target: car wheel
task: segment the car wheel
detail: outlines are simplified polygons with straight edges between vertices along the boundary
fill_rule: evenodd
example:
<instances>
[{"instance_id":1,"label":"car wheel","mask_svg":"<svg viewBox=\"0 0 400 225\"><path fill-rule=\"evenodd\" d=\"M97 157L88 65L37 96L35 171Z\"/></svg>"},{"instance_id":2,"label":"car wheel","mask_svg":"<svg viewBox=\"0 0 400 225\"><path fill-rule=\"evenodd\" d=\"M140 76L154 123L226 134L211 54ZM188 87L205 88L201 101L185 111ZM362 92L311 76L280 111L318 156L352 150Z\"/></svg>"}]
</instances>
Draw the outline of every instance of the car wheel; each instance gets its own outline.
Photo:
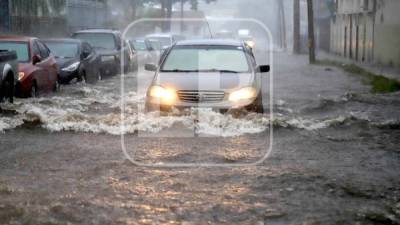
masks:
<instances>
[{"instance_id":1,"label":"car wheel","mask_svg":"<svg viewBox=\"0 0 400 225\"><path fill-rule=\"evenodd\" d=\"M57 79L54 85L53 90L55 92L59 91L60 87L60 83L59 83L58 79Z\"/></svg>"},{"instance_id":2,"label":"car wheel","mask_svg":"<svg viewBox=\"0 0 400 225\"><path fill-rule=\"evenodd\" d=\"M86 83L86 72L84 71L80 71L82 72L79 72L78 79L77 77L78 82Z\"/></svg>"},{"instance_id":3,"label":"car wheel","mask_svg":"<svg viewBox=\"0 0 400 225\"><path fill-rule=\"evenodd\" d=\"M37 82L33 82L31 88L30 93L30 97L37 98L39 93L36 83Z\"/></svg>"},{"instance_id":4,"label":"car wheel","mask_svg":"<svg viewBox=\"0 0 400 225\"><path fill-rule=\"evenodd\" d=\"M14 79L12 74L9 74L4 81L1 88L3 93L1 94L0 100L2 100L1 98L6 98L11 103L13 103L14 91Z\"/></svg>"},{"instance_id":5,"label":"car wheel","mask_svg":"<svg viewBox=\"0 0 400 225\"><path fill-rule=\"evenodd\" d=\"M79 77L78 81L79 81L85 84L87 81L86 72L84 71L82 71L81 75Z\"/></svg>"},{"instance_id":6,"label":"car wheel","mask_svg":"<svg viewBox=\"0 0 400 225\"><path fill-rule=\"evenodd\" d=\"M262 99L262 95L260 92L259 94L252 104L247 107L246 106L247 111L258 113L264 113L263 103Z\"/></svg>"}]
</instances>

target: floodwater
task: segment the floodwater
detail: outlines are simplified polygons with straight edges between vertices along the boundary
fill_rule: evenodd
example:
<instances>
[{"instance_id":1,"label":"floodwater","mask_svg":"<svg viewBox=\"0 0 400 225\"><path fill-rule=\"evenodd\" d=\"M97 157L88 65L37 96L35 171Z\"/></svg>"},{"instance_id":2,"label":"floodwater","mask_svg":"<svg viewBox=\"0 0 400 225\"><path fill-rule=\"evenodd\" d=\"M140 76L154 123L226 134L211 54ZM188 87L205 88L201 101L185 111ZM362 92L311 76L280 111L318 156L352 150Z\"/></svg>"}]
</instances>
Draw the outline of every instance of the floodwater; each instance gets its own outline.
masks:
<instances>
[{"instance_id":1,"label":"floodwater","mask_svg":"<svg viewBox=\"0 0 400 225\"><path fill-rule=\"evenodd\" d=\"M396 224L400 215L400 157L399 153L400 93L373 94L360 78L331 67L309 66L305 56L293 56L278 52L274 59L273 120L270 114L225 115L209 110L200 110L187 115L162 116L137 112L144 100L144 93L135 89L138 79L149 82L152 78L150 73L129 74L125 77L124 90L121 95L121 76L112 77L94 84L73 84L62 87L59 93L34 99L17 99L14 105L3 103L0 121L0 198L0 223L27 224L199 224ZM249 163L261 158L271 144L268 137L273 134L272 155L258 167L220 168L198 168L152 169L136 166L126 160L121 150L121 134L126 135L124 144L133 159L149 165L160 165L167 163ZM268 100L269 90L264 91L267 113L270 106ZM124 117L121 117L121 98L125 103Z\"/></svg>"}]
</instances>

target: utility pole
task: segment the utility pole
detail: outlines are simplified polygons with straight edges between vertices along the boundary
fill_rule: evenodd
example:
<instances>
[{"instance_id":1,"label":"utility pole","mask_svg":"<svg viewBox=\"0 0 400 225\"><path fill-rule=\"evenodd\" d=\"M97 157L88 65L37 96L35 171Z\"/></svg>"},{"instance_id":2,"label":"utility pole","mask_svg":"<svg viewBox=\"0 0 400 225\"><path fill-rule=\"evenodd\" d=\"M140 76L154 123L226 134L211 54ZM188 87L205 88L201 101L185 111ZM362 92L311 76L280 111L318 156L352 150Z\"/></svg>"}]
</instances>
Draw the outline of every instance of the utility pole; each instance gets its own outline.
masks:
<instances>
[{"instance_id":1,"label":"utility pole","mask_svg":"<svg viewBox=\"0 0 400 225\"><path fill-rule=\"evenodd\" d=\"M184 23L183 19L184 15L184 0L181 0L180 5L181 3L180 8L180 18L181 16L180 20L181 18L180 23L180 30L181 34L183 33L184 29Z\"/></svg>"},{"instance_id":2,"label":"utility pole","mask_svg":"<svg viewBox=\"0 0 400 225\"><path fill-rule=\"evenodd\" d=\"M166 22L167 24L166 19L166 0L160 0L161 4L161 10L162 18L164 19L161 23L161 28L163 32L166 32Z\"/></svg>"},{"instance_id":3,"label":"utility pole","mask_svg":"<svg viewBox=\"0 0 400 225\"><path fill-rule=\"evenodd\" d=\"M171 21L172 13L172 4L173 4L172 0L166 0L167 2L166 10L167 8L166 16L168 21L167 22L167 31L170 32L171 32L171 27L172 19Z\"/></svg>"},{"instance_id":4,"label":"utility pole","mask_svg":"<svg viewBox=\"0 0 400 225\"><path fill-rule=\"evenodd\" d=\"M307 0L308 18L308 37L309 55L309 60L310 64L311 64L315 63L316 59L315 52L315 47L314 28L314 24L313 5L313 0Z\"/></svg>"},{"instance_id":5,"label":"utility pole","mask_svg":"<svg viewBox=\"0 0 400 225\"><path fill-rule=\"evenodd\" d=\"M286 26L285 15L284 4L284 0L277 0L278 4L279 20L280 34L281 42L281 46L283 49L287 49L286 36Z\"/></svg>"},{"instance_id":6,"label":"utility pole","mask_svg":"<svg viewBox=\"0 0 400 225\"><path fill-rule=\"evenodd\" d=\"M299 54L300 52L300 0L293 0L293 53L295 54Z\"/></svg>"}]
</instances>

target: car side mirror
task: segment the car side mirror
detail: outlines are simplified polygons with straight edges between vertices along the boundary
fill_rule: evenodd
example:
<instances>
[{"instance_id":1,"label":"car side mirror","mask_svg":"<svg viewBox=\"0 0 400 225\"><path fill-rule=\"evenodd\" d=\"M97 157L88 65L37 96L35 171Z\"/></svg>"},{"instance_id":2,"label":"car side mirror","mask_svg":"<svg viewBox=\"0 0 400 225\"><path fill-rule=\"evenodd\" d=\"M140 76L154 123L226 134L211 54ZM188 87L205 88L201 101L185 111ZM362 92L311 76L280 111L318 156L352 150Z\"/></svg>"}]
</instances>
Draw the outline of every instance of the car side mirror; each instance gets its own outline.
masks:
<instances>
[{"instance_id":1,"label":"car side mirror","mask_svg":"<svg viewBox=\"0 0 400 225\"><path fill-rule=\"evenodd\" d=\"M256 71L261 73L265 73L270 72L270 66L268 65L259 65L258 67L257 65Z\"/></svg>"},{"instance_id":2,"label":"car side mirror","mask_svg":"<svg viewBox=\"0 0 400 225\"><path fill-rule=\"evenodd\" d=\"M32 64L34 65L40 62L41 62L41 57L38 55L34 55L32 58Z\"/></svg>"},{"instance_id":3,"label":"car side mirror","mask_svg":"<svg viewBox=\"0 0 400 225\"><path fill-rule=\"evenodd\" d=\"M83 51L81 54L81 59L86 59L90 54L91 53L87 51Z\"/></svg>"},{"instance_id":4,"label":"car side mirror","mask_svg":"<svg viewBox=\"0 0 400 225\"><path fill-rule=\"evenodd\" d=\"M156 71L157 70L157 66L154 64L145 64L145 70L150 71Z\"/></svg>"}]
</instances>

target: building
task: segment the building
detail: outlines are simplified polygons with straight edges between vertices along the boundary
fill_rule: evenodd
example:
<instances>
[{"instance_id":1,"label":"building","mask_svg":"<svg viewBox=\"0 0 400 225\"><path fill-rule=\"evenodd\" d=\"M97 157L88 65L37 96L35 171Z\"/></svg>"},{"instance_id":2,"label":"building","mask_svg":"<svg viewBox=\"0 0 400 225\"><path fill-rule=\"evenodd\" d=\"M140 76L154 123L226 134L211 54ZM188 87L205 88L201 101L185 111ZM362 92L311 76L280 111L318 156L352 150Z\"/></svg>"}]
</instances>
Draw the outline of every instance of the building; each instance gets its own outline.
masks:
<instances>
[{"instance_id":1,"label":"building","mask_svg":"<svg viewBox=\"0 0 400 225\"><path fill-rule=\"evenodd\" d=\"M102 0L103 1L97 0L66 0L66 11L67 29L69 33L71 33L78 30L92 28L104 28L110 25L108 19L110 17L107 6L106 1Z\"/></svg>"},{"instance_id":2,"label":"building","mask_svg":"<svg viewBox=\"0 0 400 225\"><path fill-rule=\"evenodd\" d=\"M51 33L51 36L64 36L71 32L79 29L94 28L101 28L105 26L108 18L108 14L107 5L105 0L32 0L0 0L0 32L23 35L40 36L47 36Z\"/></svg>"},{"instance_id":3,"label":"building","mask_svg":"<svg viewBox=\"0 0 400 225\"><path fill-rule=\"evenodd\" d=\"M400 67L400 16L399 12L400 8L400 0L387 0L383 1L381 0L376 2L376 8L374 28L374 48L373 55L375 63L392 66Z\"/></svg>"},{"instance_id":4,"label":"building","mask_svg":"<svg viewBox=\"0 0 400 225\"><path fill-rule=\"evenodd\" d=\"M65 0L54 0L50 1L42 0L29 1L23 0L0 0L0 30L4 33L9 33L25 35L36 35L38 36L48 34L50 30L53 35L56 35L65 33L66 22L65 17Z\"/></svg>"},{"instance_id":5,"label":"building","mask_svg":"<svg viewBox=\"0 0 400 225\"><path fill-rule=\"evenodd\" d=\"M400 8L400 1L396 0L335 0L335 14L331 20L331 32L330 51L343 57L351 59L359 62L372 63L388 66L393 66L400 67L400 15L397 13Z\"/></svg>"}]
</instances>

